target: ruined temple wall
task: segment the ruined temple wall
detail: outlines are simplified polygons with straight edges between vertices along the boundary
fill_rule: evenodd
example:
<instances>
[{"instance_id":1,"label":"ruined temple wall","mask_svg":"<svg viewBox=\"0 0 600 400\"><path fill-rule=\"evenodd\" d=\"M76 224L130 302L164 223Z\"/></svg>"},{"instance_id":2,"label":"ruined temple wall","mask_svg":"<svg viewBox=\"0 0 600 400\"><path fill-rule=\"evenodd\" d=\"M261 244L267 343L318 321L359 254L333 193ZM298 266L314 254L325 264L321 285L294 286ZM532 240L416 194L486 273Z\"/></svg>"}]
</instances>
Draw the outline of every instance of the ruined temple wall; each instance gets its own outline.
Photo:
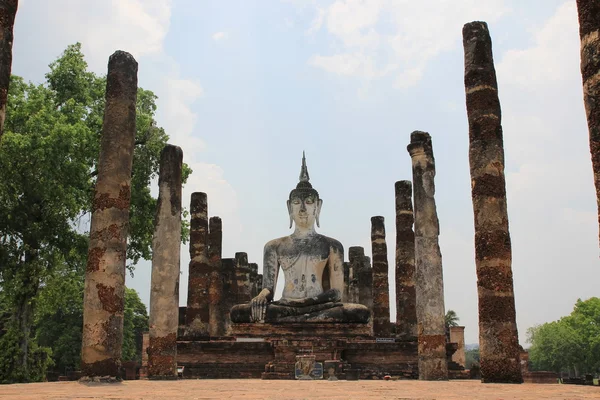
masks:
<instances>
[{"instance_id":1,"label":"ruined temple wall","mask_svg":"<svg viewBox=\"0 0 600 400\"><path fill-rule=\"evenodd\" d=\"M357 281L357 285L358 299L357 303L365 305L369 310L373 311L373 276L369 258L364 255L364 248L357 246L349 247L349 259L351 270Z\"/></svg>"},{"instance_id":2,"label":"ruined temple wall","mask_svg":"<svg viewBox=\"0 0 600 400\"><path fill-rule=\"evenodd\" d=\"M236 263L235 268L235 275L236 299L236 304L248 303L252 298L251 268L248 262L248 257L246 252L239 252L235 254Z\"/></svg>"}]
</instances>

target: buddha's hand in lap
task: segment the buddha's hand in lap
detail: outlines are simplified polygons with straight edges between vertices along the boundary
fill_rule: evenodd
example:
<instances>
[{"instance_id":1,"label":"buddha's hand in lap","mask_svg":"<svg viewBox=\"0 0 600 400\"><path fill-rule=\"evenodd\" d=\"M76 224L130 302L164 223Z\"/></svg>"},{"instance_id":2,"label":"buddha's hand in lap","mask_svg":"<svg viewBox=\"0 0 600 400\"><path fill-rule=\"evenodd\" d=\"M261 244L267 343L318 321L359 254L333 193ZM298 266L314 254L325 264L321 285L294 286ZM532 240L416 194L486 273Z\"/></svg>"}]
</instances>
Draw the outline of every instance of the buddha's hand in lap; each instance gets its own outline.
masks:
<instances>
[{"instance_id":1,"label":"buddha's hand in lap","mask_svg":"<svg viewBox=\"0 0 600 400\"><path fill-rule=\"evenodd\" d=\"M256 297L251 300L251 318L252 322L257 322L264 323L266 315L266 309L267 305L270 301L271 293L268 289L263 289Z\"/></svg>"}]
</instances>

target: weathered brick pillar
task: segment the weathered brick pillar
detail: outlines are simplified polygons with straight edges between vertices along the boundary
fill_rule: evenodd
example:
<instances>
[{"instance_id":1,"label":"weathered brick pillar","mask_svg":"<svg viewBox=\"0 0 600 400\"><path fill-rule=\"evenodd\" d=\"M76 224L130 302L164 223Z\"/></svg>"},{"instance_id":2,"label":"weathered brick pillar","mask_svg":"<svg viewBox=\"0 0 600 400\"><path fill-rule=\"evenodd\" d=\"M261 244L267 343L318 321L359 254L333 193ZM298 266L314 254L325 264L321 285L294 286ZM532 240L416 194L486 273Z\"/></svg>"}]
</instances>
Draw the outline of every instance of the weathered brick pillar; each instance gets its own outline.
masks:
<instances>
[{"instance_id":1,"label":"weathered brick pillar","mask_svg":"<svg viewBox=\"0 0 600 400\"><path fill-rule=\"evenodd\" d=\"M152 244L152 263L149 326L150 339L148 351L148 374L150 378L159 379L177 379L177 333L179 318L179 287L181 232L181 220L182 164L183 154L181 148L171 145L166 145L161 154L160 160L158 201L155 222L155 229Z\"/></svg>"},{"instance_id":2,"label":"weathered brick pillar","mask_svg":"<svg viewBox=\"0 0 600 400\"><path fill-rule=\"evenodd\" d=\"M583 87L584 101L588 124L590 148L595 186L597 195L598 219L600 226L600 3L596 0L576 0L579 19L579 29L581 45L581 64L580 64L583 83Z\"/></svg>"},{"instance_id":3,"label":"weathered brick pillar","mask_svg":"<svg viewBox=\"0 0 600 400\"><path fill-rule=\"evenodd\" d=\"M358 303L367 306L372 313L373 311L373 285L372 287L373 280L372 271L370 267L370 263L365 262L364 248L359 246L349 247L349 258L350 266L358 281L358 293L359 291L358 299Z\"/></svg>"},{"instance_id":4,"label":"weathered brick pillar","mask_svg":"<svg viewBox=\"0 0 600 400\"><path fill-rule=\"evenodd\" d=\"M138 64L130 54L122 51L117 51L109 58L106 91L106 101L98 166L98 173L93 202L88 256L85 281L82 344L82 371L85 376L118 376L121 363L123 332L124 287L128 229L131 192L130 188L136 124L137 74Z\"/></svg>"},{"instance_id":5,"label":"weathered brick pillar","mask_svg":"<svg viewBox=\"0 0 600 400\"><path fill-rule=\"evenodd\" d=\"M464 332L465 326L449 326L450 334L450 343L457 343L458 347L456 351L452 356L452 361L453 361L462 366L465 367L466 362L465 345L464 336Z\"/></svg>"},{"instance_id":6,"label":"weathered brick pillar","mask_svg":"<svg viewBox=\"0 0 600 400\"><path fill-rule=\"evenodd\" d=\"M467 110L469 125L469 152L473 207L475 223L475 251L479 306L479 332L482 382L522 383L522 375L520 370L519 349L511 263L511 246L507 208L504 169L504 154L500 104L497 91L497 83L493 60L491 40L486 22L471 22L463 27L463 40L465 55L465 85Z\"/></svg>"},{"instance_id":7,"label":"weathered brick pillar","mask_svg":"<svg viewBox=\"0 0 600 400\"><path fill-rule=\"evenodd\" d=\"M343 301L345 302L352 303L349 299L350 277L350 271L351 267L349 262L343 262L344 285Z\"/></svg>"},{"instance_id":8,"label":"weathered brick pillar","mask_svg":"<svg viewBox=\"0 0 600 400\"><path fill-rule=\"evenodd\" d=\"M11 74L12 62L13 30L15 18L18 7L18 0L1 0L0 3L0 141L1 141L4 129L4 125L6 113L6 107L9 84Z\"/></svg>"},{"instance_id":9,"label":"weathered brick pillar","mask_svg":"<svg viewBox=\"0 0 600 400\"><path fill-rule=\"evenodd\" d=\"M366 289L366 290L362 292L366 294L365 299L366 304L373 313L373 281L371 258L368 256L363 256L363 263L359 265L359 280L362 281L363 279L367 281L364 285L360 283L358 284ZM360 288L359 289L359 296L363 296L360 293Z\"/></svg>"},{"instance_id":10,"label":"weathered brick pillar","mask_svg":"<svg viewBox=\"0 0 600 400\"><path fill-rule=\"evenodd\" d=\"M448 379L448 373L446 357L446 349L444 297L442 263L438 239L439 233L439 226L434 195L435 191L434 179L435 175L435 164L430 134L424 132L416 131L411 134L411 142L407 147L412 160L414 195L415 241L415 276L416 304L418 327L418 342L419 380L443 380Z\"/></svg>"},{"instance_id":11,"label":"weathered brick pillar","mask_svg":"<svg viewBox=\"0 0 600 400\"><path fill-rule=\"evenodd\" d=\"M360 288L358 276L358 271L351 266L349 266L349 281L348 294L348 298L347 302L351 303L360 304Z\"/></svg>"},{"instance_id":12,"label":"weathered brick pillar","mask_svg":"<svg viewBox=\"0 0 600 400\"><path fill-rule=\"evenodd\" d=\"M220 277L222 288L223 297L218 309L218 329L219 336L223 336L227 334L231 324L230 311L233 306L237 304L237 293L236 268L236 260L232 258L223 258L221 264Z\"/></svg>"},{"instance_id":13,"label":"weathered brick pillar","mask_svg":"<svg viewBox=\"0 0 600 400\"><path fill-rule=\"evenodd\" d=\"M222 222L220 217L211 217L209 221L208 246L208 258L211 272L210 276L209 299L209 331L211 336L223 336L225 332L225 325L222 313L222 308L221 304L223 297L223 283L221 275L222 263ZM226 291L228 297L233 295Z\"/></svg>"},{"instance_id":14,"label":"weathered brick pillar","mask_svg":"<svg viewBox=\"0 0 600 400\"><path fill-rule=\"evenodd\" d=\"M250 277L251 273L250 267L248 263L248 258L247 253L243 252L239 252L235 254L236 265L235 272L235 276L237 292L237 299L236 304L241 304L250 302L252 298L252 285Z\"/></svg>"},{"instance_id":15,"label":"weathered brick pillar","mask_svg":"<svg viewBox=\"0 0 600 400\"><path fill-rule=\"evenodd\" d=\"M250 273L251 296L251 299L258 295L258 283L257 279L258 275L258 265L255 263L249 263Z\"/></svg>"},{"instance_id":16,"label":"weathered brick pillar","mask_svg":"<svg viewBox=\"0 0 600 400\"><path fill-rule=\"evenodd\" d=\"M263 274L258 274L256 280L256 295L257 295L262 291L263 285Z\"/></svg>"},{"instance_id":17,"label":"weathered brick pillar","mask_svg":"<svg viewBox=\"0 0 600 400\"><path fill-rule=\"evenodd\" d=\"M414 221L412 201L412 183L409 181L397 181L395 185L396 213L396 301L396 331L398 336L408 340L417 338L417 325L416 302L415 281L414 277L415 271L415 244L413 226Z\"/></svg>"},{"instance_id":18,"label":"weathered brick pillar","mask_svg":"<svg viewBox=\"0 0 600 400\"><path fill-rule=\"evenodd\" d=\"M186 325L188 333L194 335L208 335L209 313L209 289L212 269L208 257L208 214L207 193L195 192L191 194L190 209L191 218L190 225L190 235L189 250L190 256L188 286L188 293L186 315Z\"/></svg>"},{"instance_id":19,"label":"weathered brick pillar","mask_svg":"<svg viewBox=\"0 0 600 400\"><path fill-rule=\"evenodd\" d=\"M375 336L384 337L389 337L391 334L389 300L388 266L387 253L387 245L385 239L385 232L384 217L380 216L371 217L371 237L373 264L372 270L373 280L373 331Z\"/></svg>"}]
</instances>

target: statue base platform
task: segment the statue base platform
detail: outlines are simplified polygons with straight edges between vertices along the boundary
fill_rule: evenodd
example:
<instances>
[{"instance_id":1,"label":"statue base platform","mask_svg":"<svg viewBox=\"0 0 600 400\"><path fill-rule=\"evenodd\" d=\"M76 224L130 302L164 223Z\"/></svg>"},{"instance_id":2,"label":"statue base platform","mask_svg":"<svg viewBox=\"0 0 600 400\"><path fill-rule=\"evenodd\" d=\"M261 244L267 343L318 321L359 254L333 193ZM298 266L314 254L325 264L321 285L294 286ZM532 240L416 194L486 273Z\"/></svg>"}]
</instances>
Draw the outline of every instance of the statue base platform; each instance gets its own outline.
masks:
<instances>
[{"instance_id":1,"label":"statue base platform","mask_svg":"<svg viewBox=\"0 0 600 400\"><path fill-rule=\"evenodd\" d=\"M314 331L304 336L297 332L286 336L280 328L278 335L267 335L266 326L260 334L264 337L250 336L247 332L239 336L212 338L208 340L178 340L177 345L178 366L184 366L183 379L230 379L251 378L274 379L294 379L296 356L314 354L316 362L324 363L329 360L340 360L342 368L334 374L339 379L346 379L346 372L360 376L360 379L381 379L387 375L403 379L418 379L417 341L401 341L395 338L376 338L365 335L351 335L343 337L339 329L333 336L328 332L320 336ZM239 332L251 328L237 326ZM329 378L328 371L324 371L324 380Z\"/></svg>"},{"instance_id":2,"label":"statue base platform","mask_svg":"<svg viewBox=\"0 0 600 400\"><path fill-rule=\"evenodd\" d=\"M186 336L185 318L180 318L180 326L177 344L177 365L183 368L183 379L235 379L246 378L279 379L294 379L296 357L309 354L315 356L315 361L323 363L336 359L342 366L341 370L336 368L335 376L340 379L355 377L362 379L382 379L386 374L403 379L418 379L418 367L417 342L415 338L374 338L371 324L353 323L292 323L280 324L234 323L228 326L228 336L212 337L205 335ZM323 379L329 379L329 372L325 369Z\"/></svg>"},{"instance_id":3,"label":"statue base platform","mask_svg":"<svg viewBox=\"0 0 600 400\"><path fill-rule=\"evenodd\" d=\"M229 334L234 337L265 338L294 337L351 337L355 338L362 337L372 337L373 333L372 324L348 323L296 323L280 324L258 323L231 323Z\"/></svg>"}]
</instances>

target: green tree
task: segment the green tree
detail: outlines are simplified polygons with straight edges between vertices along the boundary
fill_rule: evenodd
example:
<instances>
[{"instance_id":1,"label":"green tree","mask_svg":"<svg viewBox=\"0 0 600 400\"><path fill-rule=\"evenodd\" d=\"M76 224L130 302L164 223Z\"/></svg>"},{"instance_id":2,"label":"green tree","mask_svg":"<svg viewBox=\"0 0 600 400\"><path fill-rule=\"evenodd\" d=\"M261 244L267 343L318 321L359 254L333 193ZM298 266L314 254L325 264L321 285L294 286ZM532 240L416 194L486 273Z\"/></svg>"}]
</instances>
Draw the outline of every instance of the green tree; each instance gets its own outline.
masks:
<instances>
[{"instance_id":1,"label":"green tree","mask_svg":"<svg viewBox=\"0 0 600 400\"><path fill-rule=\"evenodd\" d=\"M465 367L466 369L470 369L475 365L479 365L480 363L480 355L479 348L474 348L465 351Z\"/></svg>"},{"instance_id":2,"label":"green tree","mask_svg":"<svg viewBox=\"0 0 600 400\"><path fill-rule=\"evenodd\" d=\"M459 326L458 325L459 318L454 310L448 310L445 315L445 323L447 327Z\"/></svg>"},{"instance_id":3,"label":"green tree","mask_svg":"<svg viewBox=\"0 0 600 400\"><path fill-rule=\"evenodd\" d=\"M90 207L94 188L104 106L105 78L88 71L79 43L68 47L58 59L51 64L44 84L35 85L15 76L11 78L4 135L0 150L0 315L3 332L0 338L0 381L35 381L44 374L32 369L35 365L44 367L44 363L35 361L43 358L44 348L38 348L32 328L40 289L59 282L61 275L81 274L87 252L87 235ZM156 96L151 92L140 88L138 92L136 145L134 155L128 248L128 256L130 271L140 258L149 259L151 255L151 242L156 201L150 194L149 183L157 175L160 152L168 140L166 132L155 124ZM191 171L184 165L184 182ZM182 232L187 238L187 225Z\"/></svg>"},{"instance_id":4,"label":"green tree","mask_svg":"<svg viewBox=\"0 0 600 400\"><path fill-rule=\"evenodd\" d=\"M596 372L600 367L600 299L595 297L584 301L578 299L573 311L569 316L564 317L557 321L547 323L533 327L528 330L528 340L531 344L529 351L532 370L548 370L558 372L564 371L573 372L577 375Z\"/></svg>"},{"instance_id":5,"label":"green tree","mask_svg":"<svg viewBox=\"0 0 600 400\"><path fill-rule=\"evenodd\" d=\"M531 364L532 370L544 370L558 372L572 368L578 371L582 364L580 357L583 349L583 344L582 339L576 331L563 319L534 327L528 330L528 340L532 345L529 350Z\"/></svg>"}]
</instances>

